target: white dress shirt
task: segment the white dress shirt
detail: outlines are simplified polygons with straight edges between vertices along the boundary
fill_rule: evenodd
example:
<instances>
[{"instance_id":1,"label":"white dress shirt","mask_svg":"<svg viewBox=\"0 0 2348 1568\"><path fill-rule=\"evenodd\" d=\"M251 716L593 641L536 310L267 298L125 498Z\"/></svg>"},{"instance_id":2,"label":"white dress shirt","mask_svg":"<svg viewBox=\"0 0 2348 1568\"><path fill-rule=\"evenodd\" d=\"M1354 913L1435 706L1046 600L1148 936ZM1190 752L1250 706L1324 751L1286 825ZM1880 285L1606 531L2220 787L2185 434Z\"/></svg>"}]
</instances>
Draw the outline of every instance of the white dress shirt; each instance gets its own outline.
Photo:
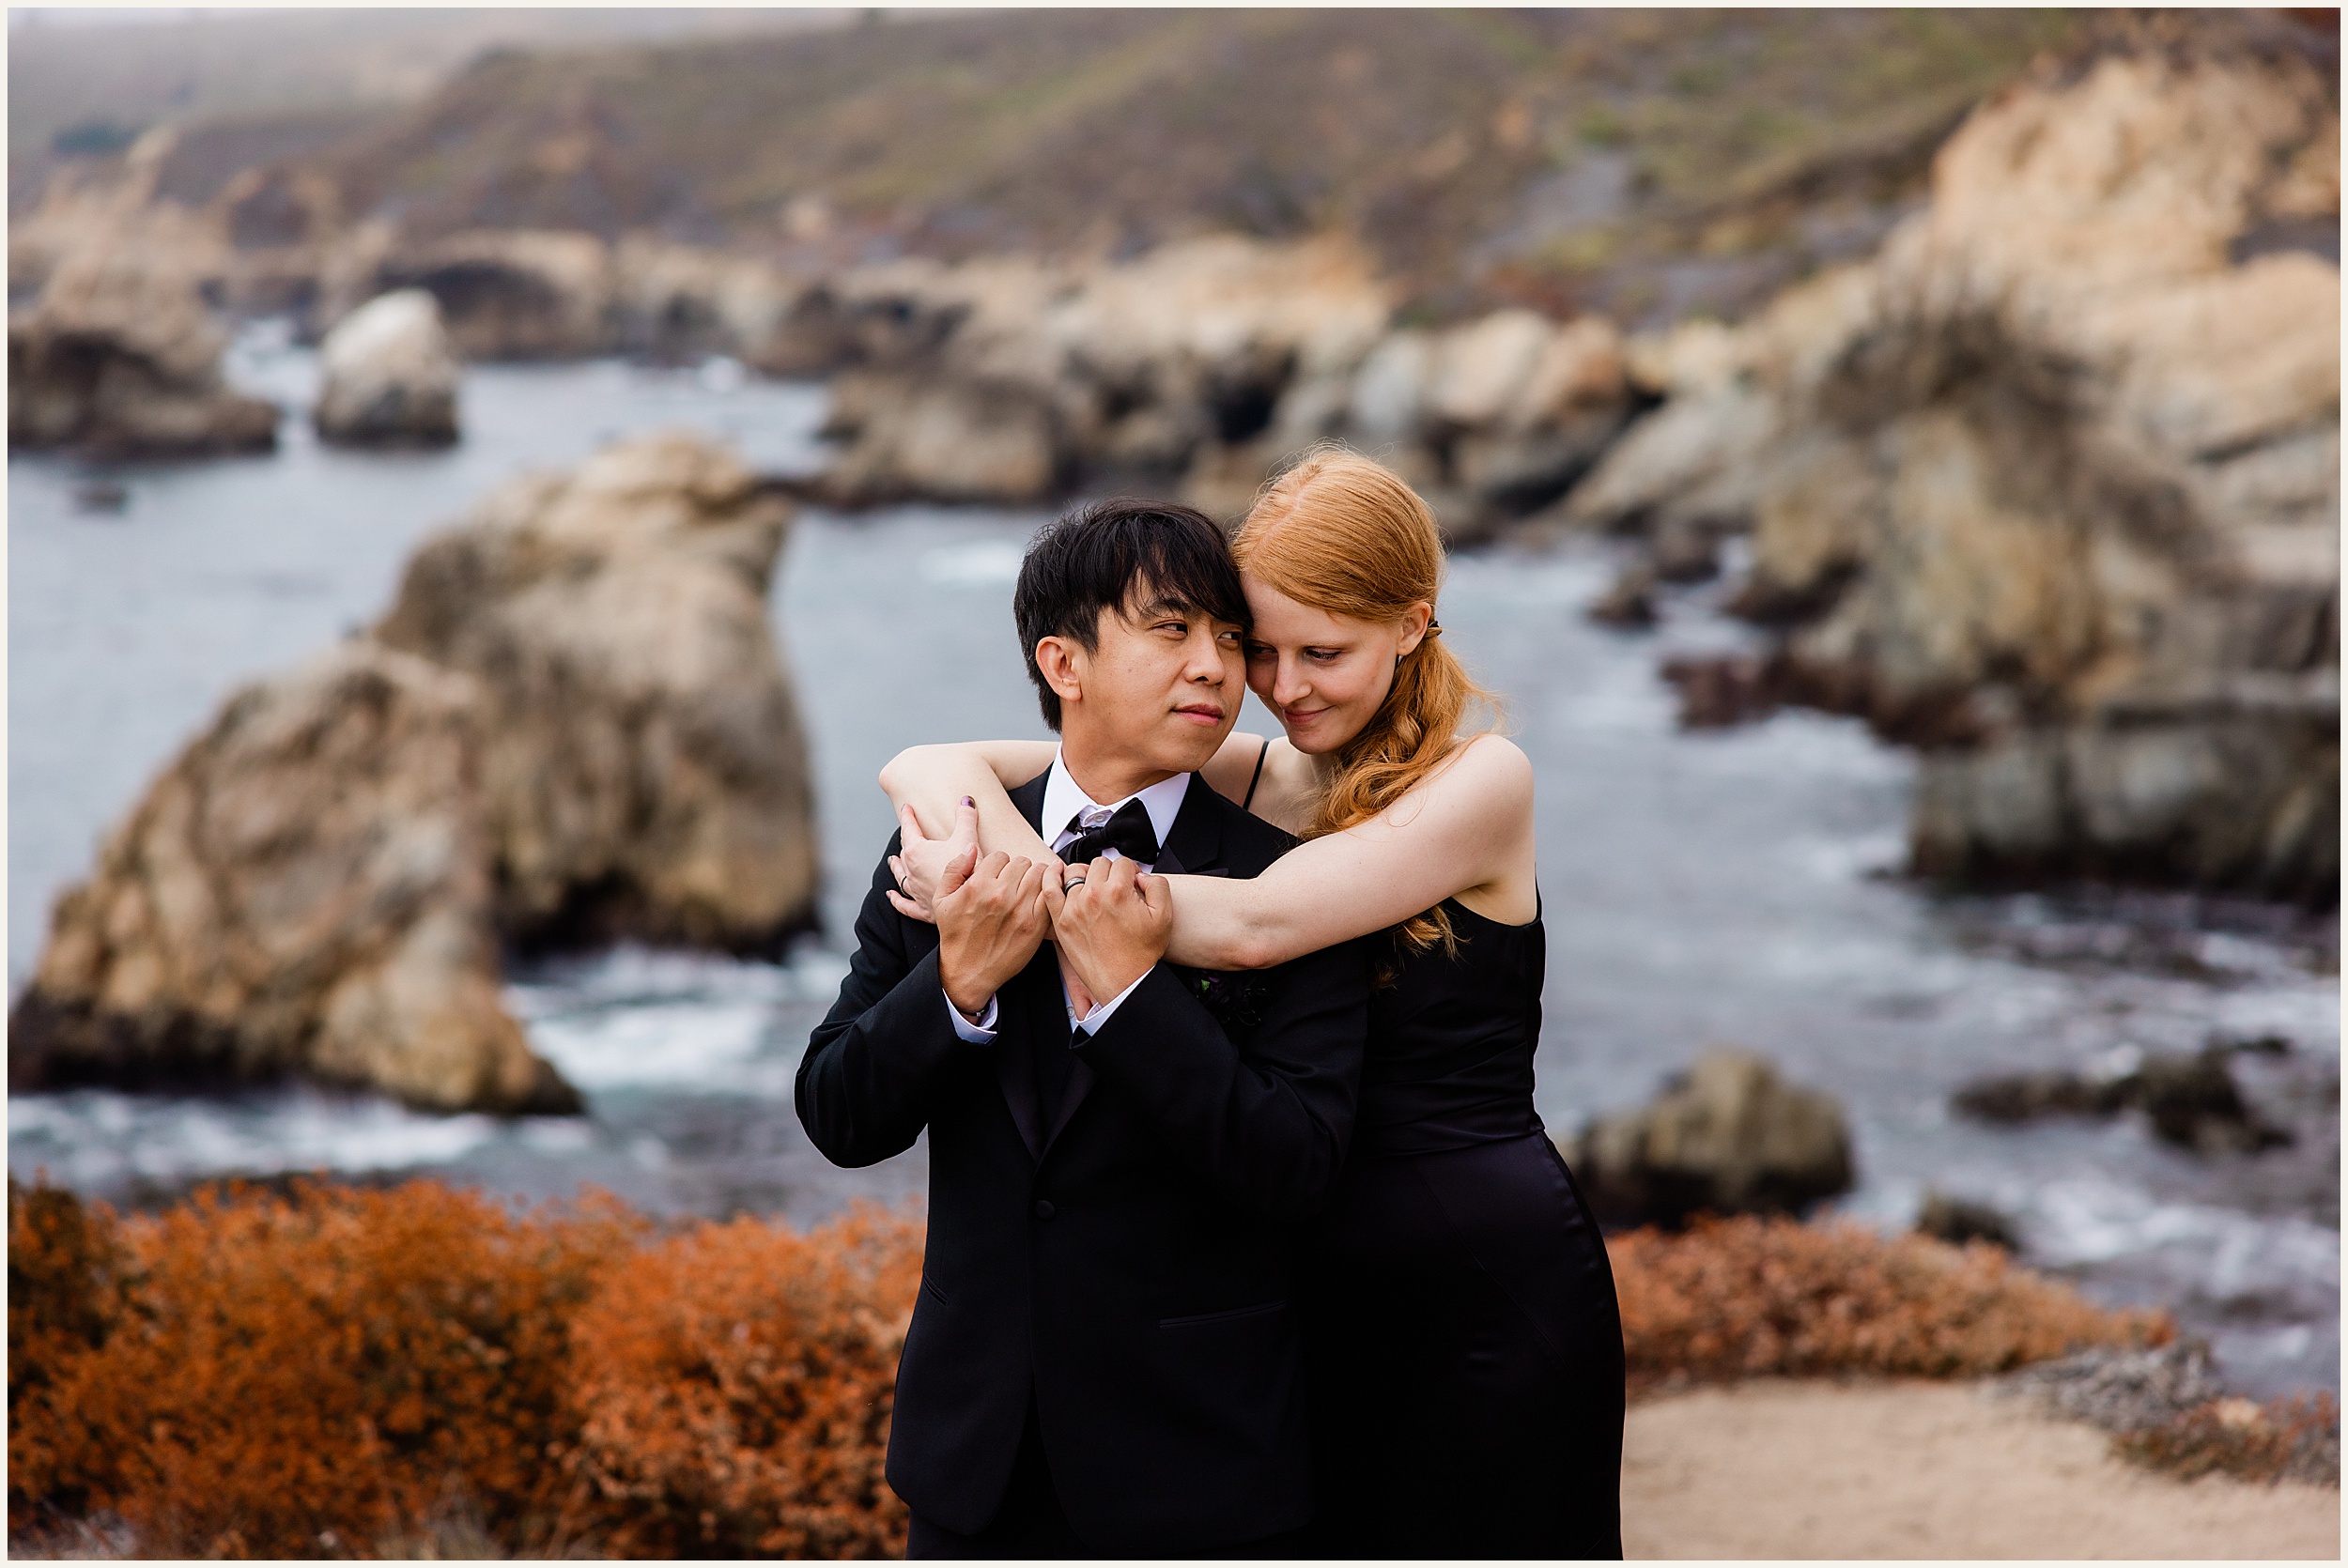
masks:
<instances>
[{"instance_id":1,"label":"white dress shirt","mask_svg":"<svg viewBox=\"0 0 2348 1568\"><path fill-rule=\"evenodd\" d=\"M1130 800L1140 800L1161 847L1166 840L1188 789L1191 774L1179 774L1109 805L1094 803L1074 782L1058 752L1045 782L1041 822L1057 855L1083 831L1102 824ZM998 1022L996 999L991 996L975 1024L948 999L949 1013L958 1037L975 1045L993 1042ZM1147 972L1113 998L1098 1004L1083 1021L1075 1021L1070 1002L1072 1029L1093 1035L1142 981ZM1126 858L1113 847L1104 853L1109 859ZM1147 863L1138 868L1145 872L1152 869Z\"/></svg>"}]
</instances>

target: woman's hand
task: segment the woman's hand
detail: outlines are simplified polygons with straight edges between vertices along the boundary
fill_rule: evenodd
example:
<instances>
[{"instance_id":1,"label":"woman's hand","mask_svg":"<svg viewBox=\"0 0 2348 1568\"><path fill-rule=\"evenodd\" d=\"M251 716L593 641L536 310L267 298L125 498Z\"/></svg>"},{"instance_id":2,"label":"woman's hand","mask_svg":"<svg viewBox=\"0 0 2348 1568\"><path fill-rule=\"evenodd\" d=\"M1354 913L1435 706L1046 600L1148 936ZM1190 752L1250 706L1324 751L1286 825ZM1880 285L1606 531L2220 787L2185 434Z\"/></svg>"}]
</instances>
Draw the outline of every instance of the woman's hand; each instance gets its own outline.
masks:
<instances>
[{"instance_id":1,"label":"woman's hand","mask_svg":"<svg viewBox=\"0 0 2348 1568\"><path fill-rule=\"evenodd\" d=\"M901 853L888 857L888 864L899 888L888 895L890 904L904 916L935 925L935 904L939 882L949 865L965 857L975 864L978 842L978 812L972 798L965 796L957 808L949 838L935 840L924 837L917 815L909 805L897 807L902 831ZM1049 867L1046 871L1056 880L1057 869Z\"/></svg>"}]
</instances>

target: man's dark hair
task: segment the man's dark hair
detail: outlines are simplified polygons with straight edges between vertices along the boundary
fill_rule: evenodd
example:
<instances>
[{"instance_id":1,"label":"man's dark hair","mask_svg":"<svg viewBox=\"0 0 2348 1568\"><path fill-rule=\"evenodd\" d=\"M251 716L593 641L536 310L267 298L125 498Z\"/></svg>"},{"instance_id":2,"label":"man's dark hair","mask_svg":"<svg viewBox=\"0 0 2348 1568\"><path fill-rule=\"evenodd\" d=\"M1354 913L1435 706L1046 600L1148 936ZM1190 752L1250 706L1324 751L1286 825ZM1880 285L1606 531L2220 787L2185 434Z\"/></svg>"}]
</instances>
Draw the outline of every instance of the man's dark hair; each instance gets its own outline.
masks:
<instances>
[{"instance_id":1,"label":"man's dark hair","mask_svg":"<svg viewBox=\"0 0 2348 1568\"><path fill-rule=\"evenodd\" d=\"M1062 725L1061 700L1043 679L1034 653L1041 638L1055 636L1071 639L1089 652L1097 649L1101 612L1122 613L1138 589L1145 607L1167 605L1248 628L1252 623L1227 537L1206 515L1184 505L1127 499L1089 501L1046 526L1030 542L1020 570L1013 605L1017 629L1045 721L1056 733Z\"/></svg>"}]
</instances>

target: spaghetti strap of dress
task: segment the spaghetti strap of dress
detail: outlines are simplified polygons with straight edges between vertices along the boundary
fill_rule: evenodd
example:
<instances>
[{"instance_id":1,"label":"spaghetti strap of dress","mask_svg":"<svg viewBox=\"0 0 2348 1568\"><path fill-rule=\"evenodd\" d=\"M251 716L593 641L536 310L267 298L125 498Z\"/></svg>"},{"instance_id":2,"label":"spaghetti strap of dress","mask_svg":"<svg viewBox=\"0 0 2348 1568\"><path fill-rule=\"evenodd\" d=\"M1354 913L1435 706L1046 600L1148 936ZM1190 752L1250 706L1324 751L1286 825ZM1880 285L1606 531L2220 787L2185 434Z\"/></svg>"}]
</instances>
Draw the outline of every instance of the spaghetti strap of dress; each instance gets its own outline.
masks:
<instances>
[{"instance_id":1,"label":"spaghetti strap of dress","mask_svg":"<svg viewBox=\"0 0 2348 1568\"><path fill-rule=\"evenodd\" d=\"M1267 736L1263 742L1251 780L1242 805L1244 810L1250 807L1263 771L1268 755L1270 742Z\"/></svg>"}]
</instances>

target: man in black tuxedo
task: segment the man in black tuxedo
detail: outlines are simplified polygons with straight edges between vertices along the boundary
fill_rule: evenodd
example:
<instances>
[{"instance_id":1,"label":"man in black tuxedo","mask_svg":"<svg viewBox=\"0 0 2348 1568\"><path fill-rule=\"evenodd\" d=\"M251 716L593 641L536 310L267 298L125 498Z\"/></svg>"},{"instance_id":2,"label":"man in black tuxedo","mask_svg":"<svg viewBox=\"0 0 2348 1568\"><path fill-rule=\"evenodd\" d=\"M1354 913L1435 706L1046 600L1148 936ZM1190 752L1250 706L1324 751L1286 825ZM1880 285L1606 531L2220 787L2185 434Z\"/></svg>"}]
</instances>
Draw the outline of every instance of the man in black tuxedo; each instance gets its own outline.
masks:
<instances>
[{"instance_id":1,"label":"man in black tuxedo","mask_svg":"<svg viewBox=\"0 0 2348 1568\"><path fill-rule=\"evenodd\" d=\"M1243 697L1246 605L1222 533L1190 508L1116 500L1084 508L1039 533L1022 566L1014 614L1060 758L1011 797L1068 864L1065 894L1027 860L965 855L940 879L933 927L896 913L886 855L857 920L858 947L834 1009L813 1035L796 1081L796 1108L812 1142L838 1165L867 1166L930 1136L931 1200L922 1284L901 1362L886 1476L913 1512L910 1555L920 1557L1273 1555L1290 1549L1312 1507L1291 1281L1295 1228L1331 1191L1351 1131L1367 1024L1367 961L1352 943L1248 976L1200 975L1161 961L1171 913L1165 889L1135 872L1257 875L1292 842L1194 776L1228 732Z\"/></svg>"}]
</instances>

